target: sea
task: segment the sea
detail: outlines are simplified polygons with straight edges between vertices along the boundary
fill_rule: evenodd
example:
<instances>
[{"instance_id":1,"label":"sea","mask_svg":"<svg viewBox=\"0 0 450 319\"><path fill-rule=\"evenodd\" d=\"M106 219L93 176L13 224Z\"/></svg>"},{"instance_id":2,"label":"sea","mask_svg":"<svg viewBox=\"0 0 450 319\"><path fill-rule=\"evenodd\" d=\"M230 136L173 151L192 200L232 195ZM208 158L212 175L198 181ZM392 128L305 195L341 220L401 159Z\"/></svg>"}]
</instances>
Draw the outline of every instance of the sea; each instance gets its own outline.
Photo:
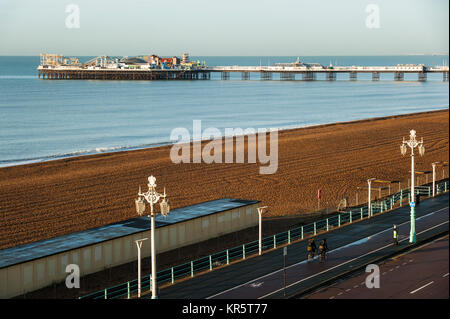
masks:
<instances>
[{"instance_id":1,"label":"sea","mask_svg":"<svg viewBox=\"0 0 450 319\"><path fill-rule=\"evenodd\" d=\"M449 83L442 80L442 74L429 74L426 82L417 82L417 74L405 74L405 81L395 81L392 74L381 75L380 81L372 81L371 75L358 75L358 81L348 81L348 74L338 74L336 81L328 81L318 74L316 81L281 80L277 74L269 81L261 81L258 74L252 74L250 80L241 80L240 73L232 74L229 80L222 80L220 74L213 74L210 80L152 81L50 80L38 79L37 70L40 60L39 56L0 56L0 166L10 166L77 156L153 147L177 142L170 137L175 128L184 128L193 134L193 120L201 120L202 129L213 127L225 134L225 128L271 128L284 129L426 111L449 109ZM448 55L413 55L409 56L335 56L299 57L304 62L343 66L359 65L364 66L410 64L424 64L428 66L448 65ZM209 66L254 65L270 65L295 61L297 56L268 57L246 56L225 57L199 56L190 59L204 61ZM82 63L92 57L79 57Z\"/></svg>"}]
</instances>

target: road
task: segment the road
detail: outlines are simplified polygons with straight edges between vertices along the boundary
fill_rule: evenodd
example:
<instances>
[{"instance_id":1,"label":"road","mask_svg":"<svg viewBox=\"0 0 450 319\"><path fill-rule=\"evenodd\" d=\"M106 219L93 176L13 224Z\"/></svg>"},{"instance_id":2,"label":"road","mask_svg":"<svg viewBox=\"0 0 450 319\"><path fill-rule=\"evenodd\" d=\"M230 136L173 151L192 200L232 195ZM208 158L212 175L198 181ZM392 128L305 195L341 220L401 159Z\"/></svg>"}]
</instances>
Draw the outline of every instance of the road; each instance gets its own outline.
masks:
<instances>
[{"instance_id":1,"label":"road","mask_svg":"<svg viewBox=\"0 0 450 319\"><path fill-rule=\"evenodd\" d=\"M439 239L418 248L414 250L391 259L379 265L379 288L368 288L365 283L369 273L364 271L360 274L344 280L306 296L305 299L449 299L449 239L446 235L445 238Z\"/></svg>"},{"instance_id":2,"label":"road","mask_svg":"<svg viewBox=\"0 0 450 319\"><path fill-rule=\"evenodd\" d=\"M288 254L286 262L286 295L290 296L348 271L369 263L372 259L393 253L408 246L409 230L409 207L404 207L335 230L315 237L318 242L326 236L330 250L327 263L320 263L316 260L306 262L306 241L299 241L288 246ZM284 294L283 283L283 248L280 248L252 258L195 277L160 290L158 298L189 299L220 298L238 299L251 298L283 298ZM440 233L448 231L449 210L448 206L449 198L448 193L435 198L423 201L416 208L416 228L418 240ZM392 245L392 224L399 225L400 243L397 248Z\"/></svg>"}]
</instances>

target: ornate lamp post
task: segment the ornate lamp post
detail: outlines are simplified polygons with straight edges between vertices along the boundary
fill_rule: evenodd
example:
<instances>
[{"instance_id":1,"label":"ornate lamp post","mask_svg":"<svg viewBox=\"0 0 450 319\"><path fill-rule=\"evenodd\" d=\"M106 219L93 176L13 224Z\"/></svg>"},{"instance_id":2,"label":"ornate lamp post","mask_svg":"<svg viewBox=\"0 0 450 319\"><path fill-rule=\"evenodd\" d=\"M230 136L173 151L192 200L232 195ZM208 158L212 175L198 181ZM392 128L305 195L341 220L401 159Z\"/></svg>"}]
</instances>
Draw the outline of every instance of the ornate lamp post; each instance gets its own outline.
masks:
<instances>
[{"instance_id":1,"label":"ornate lamp post","mask_svg":"<svg viewBox=\"0 0 450 319\"><path fill-rule=\"evenodd\" d=\"M377 178L371 178L367 180L368 184L368 216L369 218L373 216L371 204L371 183Z\"/></svg>"},{"instance_id":2,"label":"ornate lamp post","mask_svg":"<svg viewBox=\"0 0 450 319\"><path fill-rule=\"evenodd\" d=\"M262 216L265 211L268 207L266 206L262 207L258 207L257 209L259 216L259 240L258 244L259 250L259 255L263 254L262 253Z\"/></svg>"},{"instance_id":3,"label":"ornate lamp post","mask_svg":"<svg viewBox=\"0 0 450 319\"><path fill-rule=\"evenodd\" d=\"M440 164L440 162L433 162L432 165L432 170L433 168L432 173L433 178L432 185L432 196L435 197L435 189L436 173L436 165Z\"/></svg>"},{"instance_id":4,"label":"ornate lamp post","mask_svg":"<svg viewBox=\"0 0 450 319\"><path fill-rule=\"evenodd\" d=\"M164 190L164 194L157 193L155 189L156 189L156 179L153 175L148 178L148 191L144 193L141 192L141 188L139 186L138 198L135 200L137 213L142 216L145 211L145 200L149 203L151 208L149 217L151 218L151 253L152 289L152 299L157 299L156 293L157 289L156 284L156 264L155 241L154 242L155 234L155 220L154 205L162 198L160 205L162 215L167 216L170 211L170 206L168 201L166 198L165 187Z\"/></svg>"},{"instance_id":5,"label":"ornate lamp post","mask_svg":"<svg viewBox=\"0 0 450 319\"><path fill-rule=\"evenodd\" d=\"M425 152L425 148L423 144L423 137L419 143L416 138L416 131L411 129L410 134L410 138L407 142L403 137L403 141L400 147L402 156L405 156L407 152L407 146L409 146L411 150L411 191L410 200L411 214L410 212L411 223L410 238L409 243L416 243L415 222L415 200L414 179L415 181L414 175L415 171L414 166L414 148L418 147L419 153L422 157Z\"/></svg>"}]
</instances>

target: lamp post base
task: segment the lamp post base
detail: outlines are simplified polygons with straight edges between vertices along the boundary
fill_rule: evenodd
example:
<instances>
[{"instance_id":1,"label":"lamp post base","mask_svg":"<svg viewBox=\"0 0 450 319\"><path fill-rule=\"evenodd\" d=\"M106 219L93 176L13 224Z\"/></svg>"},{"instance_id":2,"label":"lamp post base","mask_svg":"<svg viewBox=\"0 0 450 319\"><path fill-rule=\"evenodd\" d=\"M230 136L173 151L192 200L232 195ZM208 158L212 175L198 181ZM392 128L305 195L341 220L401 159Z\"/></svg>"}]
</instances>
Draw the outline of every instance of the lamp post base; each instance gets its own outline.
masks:
<instances>
[{"instance_id":1,"label":"lamp post base","mask_svg":"<svg viewBox=\"0 0 450 319\"><path fill-rule=\"evenodd\" d=\"M411 219L410 223L411 223L410 237L409 242L411 243L415 243L416 241L415 223L415 208L413 207L411 207Z\"/></svg>"}]
</instances>

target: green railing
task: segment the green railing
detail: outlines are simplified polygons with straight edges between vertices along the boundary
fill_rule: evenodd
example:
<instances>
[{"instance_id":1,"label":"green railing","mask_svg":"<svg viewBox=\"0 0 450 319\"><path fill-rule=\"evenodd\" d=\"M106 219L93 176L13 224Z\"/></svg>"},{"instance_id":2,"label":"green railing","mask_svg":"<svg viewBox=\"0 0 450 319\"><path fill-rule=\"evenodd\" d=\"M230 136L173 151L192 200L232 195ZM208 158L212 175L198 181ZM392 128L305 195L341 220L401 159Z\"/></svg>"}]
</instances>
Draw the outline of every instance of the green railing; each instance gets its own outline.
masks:
<instances>
[{"instance_id":1,"label":"green railing","mask_svg":"<svg viewBox=\"0 0 450 319\"><path fill-rule=\"evenodd\" d=\"M251 242L213 254L157 272L157 282L158 286L165 284L174 284L177 280L192 277L200 272L211 271L215 268L230 264L231 262L244 259L251 255L258 254L258 240ZM283 245L328 231L363 219L368 217L368 207L366 205L341 212L337 215L280 233L262 238L262 250L264 251L276 248ZM101 299L130 298L133 294L137 293L137 279L114 286L78 298L81 299ZM396 202L400 205L409 203L410 189L404 189L372 204L372 214L380 213L394 208ZM422 195L430 197L432 194L432 186L417 186L415 189L416 195ZM142 276L141 283L141 291L151 291L151 275ZM436 184L436 194L448 191L448 180L444 180Z\"/></svg>"}]
</instances>

